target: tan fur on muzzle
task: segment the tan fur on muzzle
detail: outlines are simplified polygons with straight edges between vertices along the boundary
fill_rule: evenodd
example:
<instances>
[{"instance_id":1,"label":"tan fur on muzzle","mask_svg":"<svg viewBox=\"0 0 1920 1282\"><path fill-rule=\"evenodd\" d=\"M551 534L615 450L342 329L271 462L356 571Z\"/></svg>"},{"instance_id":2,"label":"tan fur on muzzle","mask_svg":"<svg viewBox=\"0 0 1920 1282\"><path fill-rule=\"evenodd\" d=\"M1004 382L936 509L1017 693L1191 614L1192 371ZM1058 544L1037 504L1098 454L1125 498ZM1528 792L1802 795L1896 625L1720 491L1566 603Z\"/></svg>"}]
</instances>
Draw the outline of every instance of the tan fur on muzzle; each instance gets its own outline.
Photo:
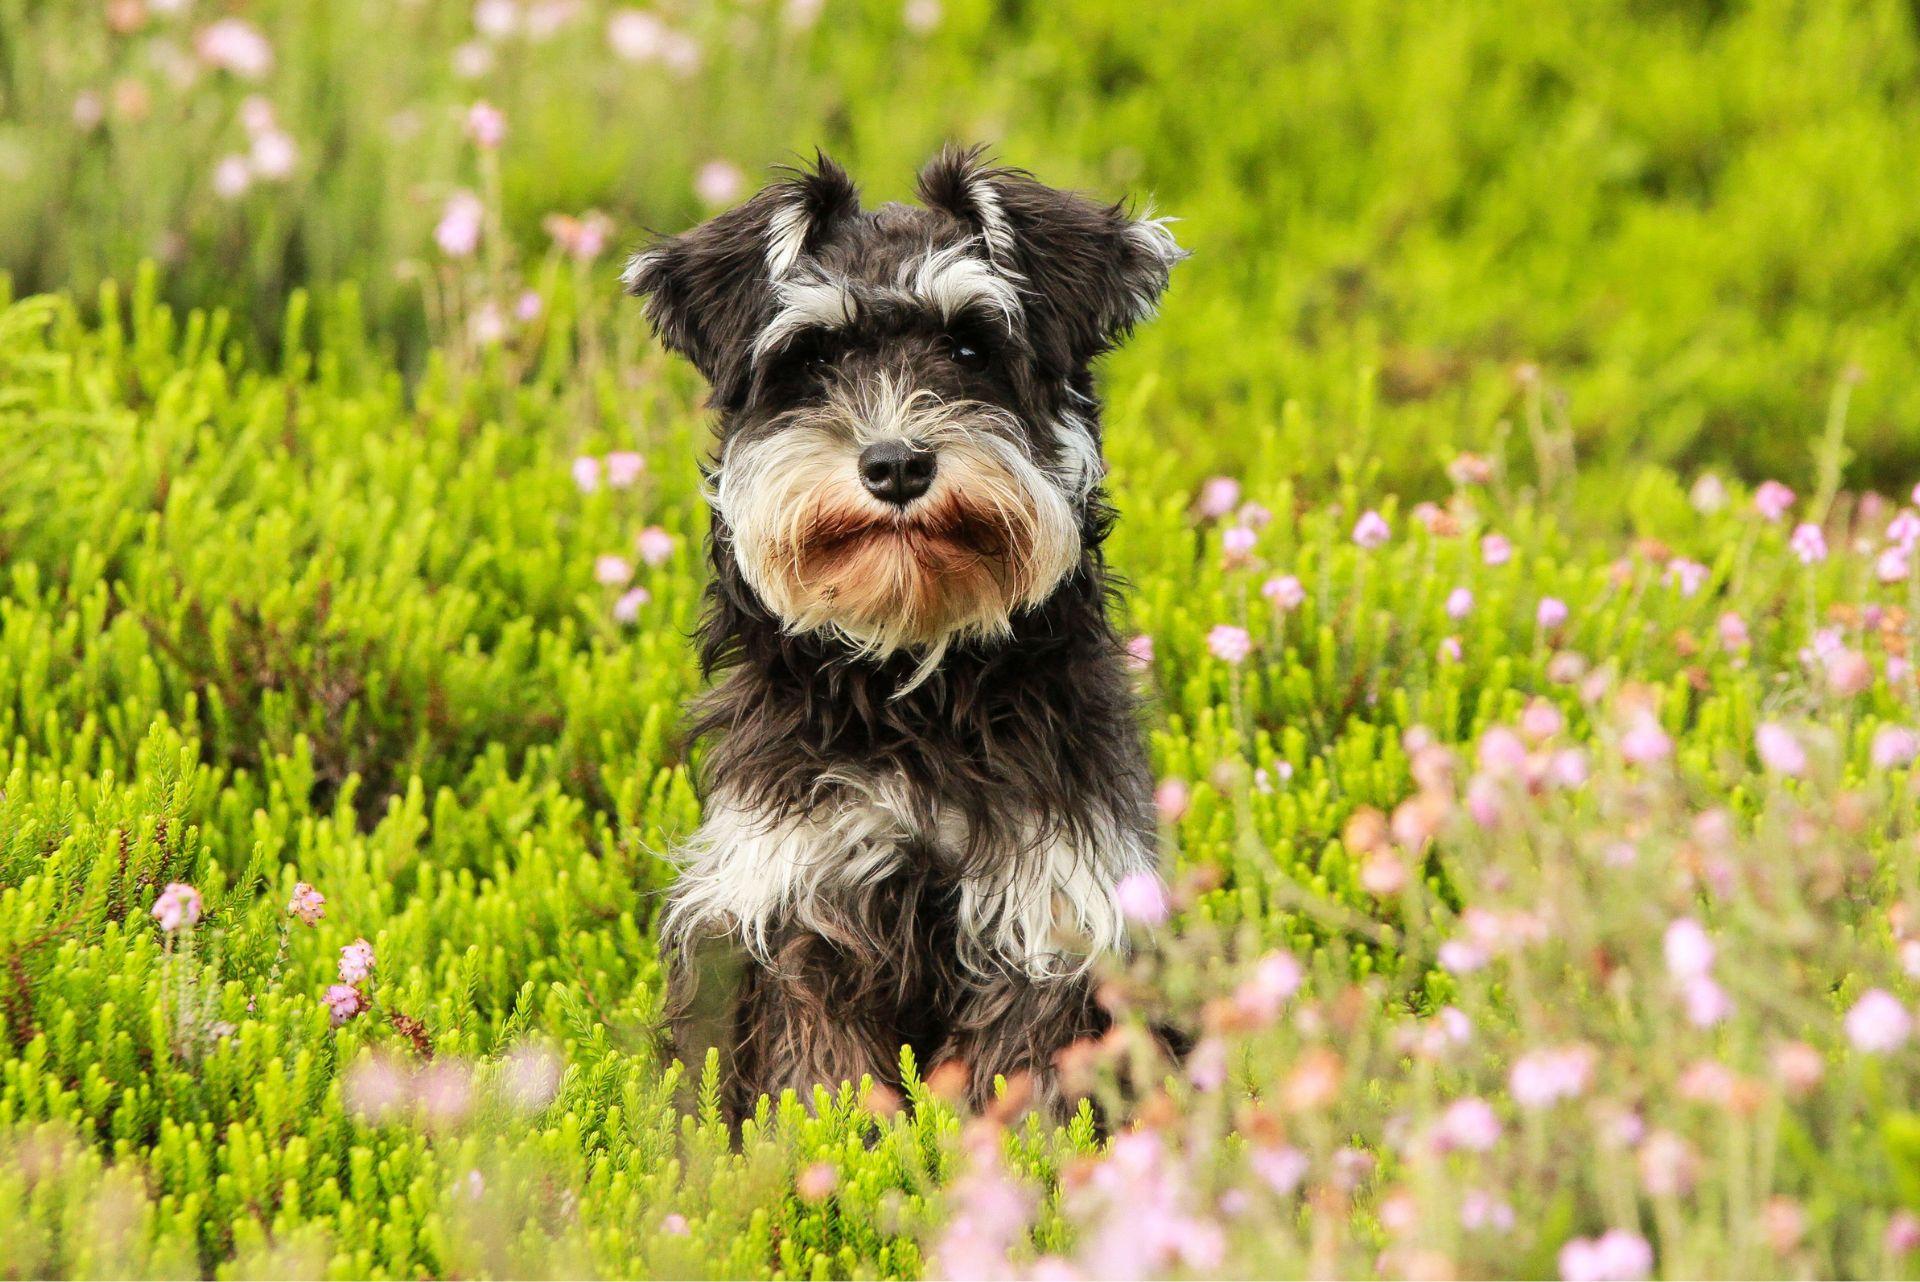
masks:
<instances>
[{"instance_id":1,"label":"tan fur on muzzle","mask_svg":"<svg viewBox=\"0 0 1920 1282\"><path fill-rule=\"evenodd\" d=\"M822 406L794 413L768 435L736 444L724 457L711 500L731 531L734 555L750 585L790 632L831 631L877 656L909 651L934 656L956 641L1005 633L1016 610L1043 601L1078 560L1081 546L1072 506L1052 477L1028 457L1015 438L1015 426L1001 411L971 403L945 403L927 392L908 392L885 380L838 392ZM865 445L899 439L938 454L932 489L902 510L867 494L858 476L857 460Z\"/></svg>"}]
</instances>

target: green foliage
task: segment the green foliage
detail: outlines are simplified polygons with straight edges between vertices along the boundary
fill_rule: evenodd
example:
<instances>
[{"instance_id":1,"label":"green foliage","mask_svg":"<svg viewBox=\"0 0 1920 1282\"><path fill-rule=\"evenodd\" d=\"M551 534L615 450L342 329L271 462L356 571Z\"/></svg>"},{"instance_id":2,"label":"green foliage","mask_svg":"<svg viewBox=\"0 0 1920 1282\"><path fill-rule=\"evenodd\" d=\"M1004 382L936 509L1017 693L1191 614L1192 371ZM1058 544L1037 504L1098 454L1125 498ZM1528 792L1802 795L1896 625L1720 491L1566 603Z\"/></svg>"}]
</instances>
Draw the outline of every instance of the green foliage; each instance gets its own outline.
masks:
<instances>
[{"instance_id":1,"label":"green foliage","mask_svg":"<svg viewBox=\"0 0 1920 1282\"><path fill-rule=\"evenodd\" d=\"M1259 0L1124 7L1102 0L1023 5L957 0L929 6L877 0L715 3L661 10L677 54L626 62L609 47L614 4L505 6L516 30L490 39L475 30L483 5L366 0L263 0L243 10L271 44L274 68L257 81L197 64L192 50L211 14L152 14L117 32L110 7L13 4L0 50L0 262L29 288L92 287L156 253L173 261L166 287L175 303L225 304L265 341L294 290L354 281L416 364L428 323L449 306L431 232L447 194L461 186L497 193L506 237L532 249L550 212L608 211L629 243L645 228L679 229L704 213L693 176L716 159L756 180L770 166L827 146L888 199L942 140L977 139L1059 183L1155 197L1196 251L1163 318L1115 366L1157 417L1184 425L1188 452L1213 468L1244 464L1261 423L1302 472L1321 479L1331 460L1290 400L1359 430L1357 443L1399 480L1431 483L1450 449L1538 439L1539 425L1571 433L1587 462L1576 482L1603 511L1620 476L1652 459L1810 480L1804 436L1822 424L1833 387L1856 369L1851 441L1862 475L1889 484L1915 469L1920 397L1903 379L1920 327L1912 290L1920 226L1905 187L1920 163L1920 46L1913 7L1901 0L1728 4L1579 0L1543 14L1531 5L1275 5ZM253 145L239 105L258 94L299 152L293 171L228 199L215 193L219 161ZM477 173L460 121L475 98L503 107L509 128L494 176ZM1536 366L1554 392L1542 405L1513 374Z\"/></svg>"}]
</instances>

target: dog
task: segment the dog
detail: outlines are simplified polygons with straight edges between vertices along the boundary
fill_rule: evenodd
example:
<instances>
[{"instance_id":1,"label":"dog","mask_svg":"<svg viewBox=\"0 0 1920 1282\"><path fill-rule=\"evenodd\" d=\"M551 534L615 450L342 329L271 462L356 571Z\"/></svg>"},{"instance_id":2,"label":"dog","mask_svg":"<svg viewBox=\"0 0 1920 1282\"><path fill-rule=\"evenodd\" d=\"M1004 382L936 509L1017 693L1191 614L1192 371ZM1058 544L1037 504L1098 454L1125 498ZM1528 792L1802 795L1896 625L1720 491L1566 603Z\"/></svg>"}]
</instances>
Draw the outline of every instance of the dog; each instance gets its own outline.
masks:
<instances>
[{"instance_id":1,"label":"dog","mask_svg":"<svg viewBox=\"0 0 1920 1282\"><path fill-rule=\"evenodd\" d=\"M660 925L669 974L669 1014L685 1047L705 940L728 939L740 965L723 1007L726 1111L749 1117L761 1096L862 1079L898 1088L903 1045L921 1067L960 1063L974 1108L992 1104L996 1076L1030 1081L1037 1105L1065 1110L1056 1052L1109 1026L1089 978L1095 960L1128 944L1115 887L1131 873L1158 876L1151 785L1123 646L1108 616L1112 586L1100 550L1112 525L1093 363L1152 313L1183 253L1163 221L1050 187L975 150L946 149L918 174L918 203L863 209L850 176L822 154L725 214L637 253L623 277L666 348L689 359L709 385L720 436L706 472L711 576L699 654L713 687L696 706L693 734L706 739L703 824L682 848Z\"/></svg>"}]
</instances>

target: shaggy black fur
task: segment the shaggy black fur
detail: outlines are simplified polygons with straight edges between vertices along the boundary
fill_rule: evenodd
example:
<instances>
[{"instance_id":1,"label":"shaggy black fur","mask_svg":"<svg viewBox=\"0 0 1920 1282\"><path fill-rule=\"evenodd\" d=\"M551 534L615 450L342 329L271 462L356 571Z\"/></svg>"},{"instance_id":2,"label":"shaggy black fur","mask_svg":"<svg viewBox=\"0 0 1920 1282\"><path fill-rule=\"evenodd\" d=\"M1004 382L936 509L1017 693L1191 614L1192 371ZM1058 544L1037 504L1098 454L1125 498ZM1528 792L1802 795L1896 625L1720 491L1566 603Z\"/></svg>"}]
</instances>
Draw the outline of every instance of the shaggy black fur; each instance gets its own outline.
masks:
<instances>
[{"instance_id":1,"label":"shaggy black fur","mask_svg":"<svg viewBox=\"0 0 1920 1282\"><path fill-rule=\"evenodd\" d=\"M1010 637L954 645L917 685L915 654L867 658L834 634L788 631L745 580L726 524L716 515L709 542L712 573L700 643L703 666L719 683L699 704L695 732L712 740L702 783L767 816L800 819L838 804L837 776L846 770L904 780L931 833L957 810L965 836L956 849L916 843L884 879L849 890L809 925L780 921L759 958L749 959L729 1009L729 1108L744 1115L761 1093L871 1076L897 1085L900 1046L910 1045L923 1069L955 1057L968 1064L975 1103L988 1102L994 1074L1035 1073L1041 1100L1058 1106L1050 1065L1059 1048L1107 1026L1084 978L1034 979L1012 957L986 975L961 965L955 888L999 860L1030 858L1033 817L1092 841L1102 824L1150 852L1154 838L1148 774L1120 642L1107 616L1111 586L1101 552L1113 515L1098 487L1076 496L1080 560L1041 604L1014 614ZM825 158L732 210L637 257L628 277L665 345L689 357L711 383L722 445L772 432L828 378L861 379L889 370L947 398L966 397L1011 412L1036 463L1059 463L1068 416L1100 438L1091 364L1152 307L1179 252L1145 234L1128 211L1048 188L1021 171L986 168L977 151L948 151L920 175L921 208L893 205L863 214L849 177ZM824 352L812 335L758 362L752 348L777 309L767 254L802 209L796 244L809 269L855 281L892 281L914 254L963 243L1017 283L1022 312L1016 325L983 315L965 323L994 327L990 365L962 370L948 356L952 324L870 308ZM698 967L684 948L675 957L675 1006L688 1009Z\"/></svg>"}]
</instances>

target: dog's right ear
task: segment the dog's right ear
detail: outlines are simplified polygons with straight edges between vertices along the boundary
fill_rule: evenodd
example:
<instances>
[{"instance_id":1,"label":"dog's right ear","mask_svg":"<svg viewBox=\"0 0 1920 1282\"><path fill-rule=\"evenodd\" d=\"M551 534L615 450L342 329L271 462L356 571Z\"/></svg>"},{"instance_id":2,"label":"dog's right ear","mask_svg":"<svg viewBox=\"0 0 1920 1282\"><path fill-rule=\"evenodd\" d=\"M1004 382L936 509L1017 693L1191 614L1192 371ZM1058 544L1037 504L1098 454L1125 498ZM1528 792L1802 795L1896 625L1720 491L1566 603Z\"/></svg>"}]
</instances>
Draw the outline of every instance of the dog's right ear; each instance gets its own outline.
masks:
<instances>
[{"instance_id":1,"label":"dog's right ear","mask_svg":"<svg viewBox=\"0 0 1920 1282\"><path fill-rule=\"evenodd\" d=\"M745 389L753 339L772 314L773 286L828 239L836 227L859 212L857 189L846 172L821 153L813 165L767 187L750 200L681 235L661 239L630 259L622 278L631 294L646 298L645 312L664 346L688 358L711 384L716 405L735 404Z\"/></svg>"}]
</instances>

